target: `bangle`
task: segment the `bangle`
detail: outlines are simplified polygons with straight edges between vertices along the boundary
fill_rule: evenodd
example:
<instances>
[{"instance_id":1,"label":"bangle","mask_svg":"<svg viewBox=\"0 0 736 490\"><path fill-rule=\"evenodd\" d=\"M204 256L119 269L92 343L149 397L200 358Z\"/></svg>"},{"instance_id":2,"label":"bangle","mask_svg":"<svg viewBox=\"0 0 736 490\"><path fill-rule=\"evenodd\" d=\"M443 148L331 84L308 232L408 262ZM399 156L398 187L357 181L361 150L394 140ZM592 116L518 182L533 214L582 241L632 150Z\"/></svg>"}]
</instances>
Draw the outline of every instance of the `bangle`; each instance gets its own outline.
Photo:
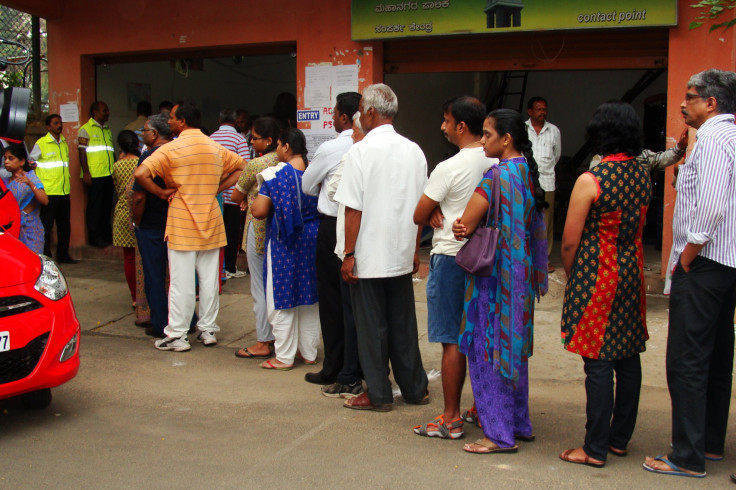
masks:
<instances>
[{"instance_id":1,"label":"bangle","mask_svg":"<svg viewBox=\"0 0 736 490\"><path fill-rule=\"evenodd\" d=\"M355 253L355 251L352 252L346 253L344 255L345 259L346 258L354 257Z\"/></svg>"}]
</instances>

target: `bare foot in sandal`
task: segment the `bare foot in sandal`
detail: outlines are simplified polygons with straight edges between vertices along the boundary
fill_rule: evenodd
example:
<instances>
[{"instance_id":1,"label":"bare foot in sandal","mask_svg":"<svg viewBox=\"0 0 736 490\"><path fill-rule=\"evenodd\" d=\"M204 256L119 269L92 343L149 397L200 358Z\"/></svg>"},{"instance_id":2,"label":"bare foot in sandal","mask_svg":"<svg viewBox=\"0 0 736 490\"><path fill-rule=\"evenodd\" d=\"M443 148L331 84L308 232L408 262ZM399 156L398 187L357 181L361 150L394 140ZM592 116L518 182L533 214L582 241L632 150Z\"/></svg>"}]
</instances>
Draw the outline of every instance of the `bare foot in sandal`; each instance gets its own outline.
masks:
<instances>
[{"instance_id":1,"label":"bare foot in sandal","mask_svg":"<svg viewBox=\"0 0 736 490\"><path fill-rule=\"evenodd\" d=\"M247 352L251 355L256 358L267 358L271 356L271 343L267 342L262 342L258 341L253 345L242 350ZM246 355L242 357L247 357Z\"/></svg>"},{"instance_id":2,"label":"bare foot in sandal","mask_svg":"<svg viewBox=\"0 0 736 490\"><path fill-rule=\"evenodd\" d=\"M589 456L582 447L565 450L559 456L560 459L567 462L586 465L599 468L605 466L605 461L595 459Z\"/></svg>"},{"instance_id":3,"label":"bare foot in sandal","mask_svg":"<svg viewBox=\"0 0 736 490\"><path fill-rule=\"evenodd\" d=\"M503 448L499 446L488 438L485 437L474 442L465 444L463 448L464 451L476 454L503 453L514 453L518 451L518 446L516 445L511 447Z\"/></svg>"}]
</instances>

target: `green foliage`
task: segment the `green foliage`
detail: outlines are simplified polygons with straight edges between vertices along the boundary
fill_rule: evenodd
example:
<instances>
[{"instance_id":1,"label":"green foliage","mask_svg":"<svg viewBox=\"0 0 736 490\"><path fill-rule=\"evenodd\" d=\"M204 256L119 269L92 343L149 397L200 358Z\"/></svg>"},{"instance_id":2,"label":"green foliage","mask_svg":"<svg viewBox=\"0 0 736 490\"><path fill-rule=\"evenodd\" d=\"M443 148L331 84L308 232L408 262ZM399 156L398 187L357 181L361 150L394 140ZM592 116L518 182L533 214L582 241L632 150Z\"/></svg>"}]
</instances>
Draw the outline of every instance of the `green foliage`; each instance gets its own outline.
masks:
<instances>
[{"instance_id":1,"label":"green foliage","mask_svg":"<svg viewBox=\"0 0 736 490\"><path fill-rule=\"evenodd\" d=\"M22 71L17 71L11 72L5 71L7 72L0 72L0 84L2 88L17 87L24 87L24 80Z\"/></svg>"},{"instance_id":2,"label":"green foliage","mask_svg":"<svg viewBox=\"0 0 736 490\"><path fill-rule=\"evenodd\" d=\"M707 21L715 21L720 19L725 15L729 15L733 18L733 9L736 8L736 0L701 0L697 3L691 4L690 7L700 10L699 14L693 22L689 25L689 29L695 29L702 26ZM725 31L736 25L736 17L729 20L712 24L709 29L709 33L721 28Z\"/></svg>"}]
</instances>

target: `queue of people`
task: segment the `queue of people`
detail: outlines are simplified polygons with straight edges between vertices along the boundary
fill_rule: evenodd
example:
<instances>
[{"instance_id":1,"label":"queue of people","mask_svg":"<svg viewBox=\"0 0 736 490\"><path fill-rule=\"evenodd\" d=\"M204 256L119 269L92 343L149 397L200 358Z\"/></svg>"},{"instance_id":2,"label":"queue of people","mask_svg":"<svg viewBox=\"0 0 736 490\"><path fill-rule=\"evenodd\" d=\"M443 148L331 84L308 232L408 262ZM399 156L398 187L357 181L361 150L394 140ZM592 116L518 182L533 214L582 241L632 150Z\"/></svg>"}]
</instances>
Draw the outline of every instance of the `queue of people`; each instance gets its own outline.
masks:
<instances>
[{"instance_id":1,"label":"queue of people","mask_svg":"<svg viewBox=\"0 0 736 490\"><path fill-rule=\"evenodd\" d=\"M443 413L412 429L419 437L463 438L465 422L482 428L483 437L462 447L469 453L513 453L536 438L530 417L528 362L533 353L535 302L548 291L550 201L554 197L553 168L559 155L559 129L546 123L546 101L538 96L530 99L528 122L516 110L500 109L487 113L482 101L470 96L453 97L443 105L442 133L459 151L427 176L427 162L420 147L394 130L399 100L389 86L375 83L359 93L339 94L332 118L339 137L322 145L309 163L304 133L267 115L252 121L246 146L233 150L202 134L200 109L185 100L166 113L146 117L140 135L147 150L139 157L137 133L124 130L117 139L122 152L116 163L108 155L107 105L96 102L79 138L86 154L81 165L93 199L107 187L107 176L132 207L116 207L112 242L126 248L125 270L135 307L150 306L147 320L157 350L189 351L189 332L205 346L216 345L222 246L246 247L258 339L234 355L259 360L261 369L289 371L297 360L316 365L321 330L326 355L321 371L306 374L305 381L319 385L325 396L343 398L346 409L392 411L394 399L390 371L406 404L428 404L428 383L419 348L412 276L419 268L418 250L423 225L434 228L427 292L429 342L442 344ZM582 357L587 401L584 444L558 455L565 462L603 468L609 454L626 457L636 424L642 376L640 354L646 350L647 333L642 234L651 197L650 160L643 161L640 118L629 104L617 101L601 104L585 128L600 162L577 179L570 200L562 240L562 262L567 279L561 323L563 348ZM697 139L679 173L673 229L673 272L666 372L674 411L670 454L645 459L644 468L659 474L705 477L705 462L722 460L732 381L736 277L736 73L710 70L691 77L682 107L685 123L697 130ZM1 175L22 206L22 240L40 253L45 243L39 208L51 202L21 146L5 149L5 169ZM244 220L244 238L226 232L217 196L227 190L235 222ZM492 254L487 269L469 269L457 256ZM471 408L461 414L461 395L468 370L474 399ZM220 131L228 136L240 114L222 111ZM498 239L477 248L482 228L498 229ZM49 117L50 145L59 142L61 120ZM105 225L97 223L91 229L98 245L107 241ZM50 157L36 159L43 172L57 167ZM535 144L544 146L544 169L537 164ZM683 156L684 136L666 163ZM58 254L68 253L61 226ZM87 220L94 224L97 211L88 209ZM65 174L52 185L63 190ZM142 270L136 274L136 245ZM231 255L227 272L236 275ZM166 262L170 284L166 301ZM137 244L127 241L133 229Z\"/></svg>"}]
</instances>

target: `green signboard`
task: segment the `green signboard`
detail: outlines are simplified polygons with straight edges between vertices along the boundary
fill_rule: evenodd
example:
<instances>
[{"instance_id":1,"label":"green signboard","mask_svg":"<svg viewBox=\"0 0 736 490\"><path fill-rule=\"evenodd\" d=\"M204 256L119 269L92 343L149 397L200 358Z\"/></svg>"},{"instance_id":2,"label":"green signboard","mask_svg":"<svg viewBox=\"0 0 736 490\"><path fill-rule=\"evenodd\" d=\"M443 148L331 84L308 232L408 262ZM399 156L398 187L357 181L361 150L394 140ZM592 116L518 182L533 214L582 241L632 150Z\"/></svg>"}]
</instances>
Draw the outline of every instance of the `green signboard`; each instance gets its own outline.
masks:
<instances>
[{"instance_id":1,"label":"green signboard","mask_svg":"<svg viewBox=\"0 0 736 490\"><path fill-rule=\"evenodd\" d=\"M550 30L667 26L677 26L677 0L434 0L430 1L366 0L352 0L352 39L363 40L467 34L485 34L497 32L514 32Z\"/></svg>"}]
</instances>

